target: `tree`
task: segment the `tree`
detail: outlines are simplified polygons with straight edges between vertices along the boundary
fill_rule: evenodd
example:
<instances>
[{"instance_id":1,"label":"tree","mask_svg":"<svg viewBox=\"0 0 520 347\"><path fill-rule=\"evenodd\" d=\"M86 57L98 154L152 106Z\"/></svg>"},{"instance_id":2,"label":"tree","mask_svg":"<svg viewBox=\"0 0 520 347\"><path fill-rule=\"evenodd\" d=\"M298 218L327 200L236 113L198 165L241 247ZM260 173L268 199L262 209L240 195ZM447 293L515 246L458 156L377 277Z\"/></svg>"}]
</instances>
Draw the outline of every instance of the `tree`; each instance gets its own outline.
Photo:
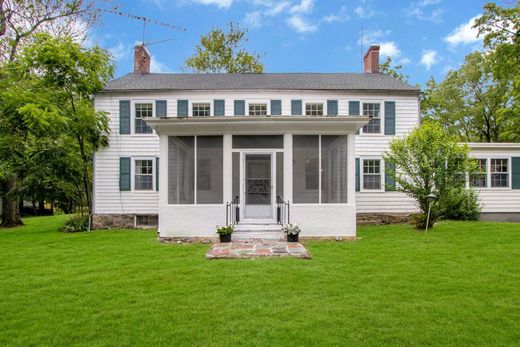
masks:
<instances>
[{"instance_id":1,"label":"tree","mask_svg":"<svg viewBox=\"0 0 520 347\"><path fill-rule=\"evenodd\" d=\"M225 32L218 28L214 29L209 33L201 37L201 41L196 48L196 52L193 56L186 59L185 63L186 67L190 68L195 72L207 72L220 73L224 72L231 73L263 73L264 67L260 60L260 56L255 53L249 53L241 46L248 41L247 35L247 31L235 25L231 22L229 26L229 31Z\"/></svg>"},{"instance_id":2,"label":"tree","mask_svg":"<svg viewBox=\"0 0 520 347\"><path fill-rule=\"evenodd\" d=\"M425 117L438 121L446 131L457 136L461 141L470 142L491 142L520 141L520 135L517 130L520 125L519 115L515 113L511 107L513 100L511 79L499 79L493 74L494 62L488 54L476 51L466 56L464 63L459 69L450 71L441 83L437 83L433 78L428 81L422 99L422 110Z\"/></svg>"},{"instance_id":3,"label":"tree","mask_svg":"<svg viewBox=\"0 0 520 347\"><path fill-rule=\"evenodd\" d=\"M409 76L404 74L402 71L402 65L396 65L392 66L392 59L389 57L387 57L386 61L381 64L379 68L380 72L381 73L385 74L400 80L407 83L409 78Z\"/></svg>"},{"instance_id":4,"label":"tree","mask_svg":"<svg viewBox=\"0 0 520 347\"><path fill-rule=\"evenodd\" d=\"M36 33L43 32L51 33L57 37L74 37L80 40L86 33L86 29L95 22L98 15L94 0L0 0L0 151L0 192L3 204L2 213L2 226L14 226L22 224L18 208L21 190L19 185L22 180L26 163L27 148L24 144L32 131L28 125L20 122L22 118L19 109L23 106L28 85L32 83L31 79L22 79L26 85L21 85L12 69L12 65L15 61L21 48L31 43ZM41 97L36 94L35 99ZM8 150L11 145L13 150Z\"/></svg>"},{"instance_id":5,"label":"tree","mask_svg":"<svg viewBox=\"0 0 520 347\"><path fill-rule=\"evenodd\" d=\"M397 190L406 194L416 200L418 206L422 212L421 218L417 222L417 226L422 229L425 225L429 204L427 196L435 192L436 198L432 205L429 227L433 226L434 222L440 217L442 202L449 198L453 190L460 189L465 186L465 172L474 172L475 162L468 157L469 149L466 145L460 145L457 138L448 134L437 124L431 121L425 123L420 127L411 132L406 138L393 140L390 146L390 150L384 157L385 162L395 169L388 172L395 181Z\"/></svg>"}]
</instances>

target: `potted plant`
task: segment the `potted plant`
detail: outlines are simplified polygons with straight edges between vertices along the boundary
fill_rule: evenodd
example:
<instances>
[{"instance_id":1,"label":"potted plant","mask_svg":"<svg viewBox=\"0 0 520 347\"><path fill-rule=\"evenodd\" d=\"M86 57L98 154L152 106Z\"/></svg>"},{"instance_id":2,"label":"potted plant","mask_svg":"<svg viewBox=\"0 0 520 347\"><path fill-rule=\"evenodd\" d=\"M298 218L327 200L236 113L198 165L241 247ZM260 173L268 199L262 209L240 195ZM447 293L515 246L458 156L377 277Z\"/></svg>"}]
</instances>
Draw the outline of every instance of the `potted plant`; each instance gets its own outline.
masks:
<instances>
[{"instance_id":1,"label":"potted plant","mask_svg":"<svg viewBox=\"0 0 520 347\"><path fill-rule=\"evenodd\" d=\"M217 226L217 231L215 231L219 234L220 242L222 243L227 242L231 242L231 234L233 233L235 226L233 225L229 225L227 226L223 226L221 227Z\"/></svg>"},{"instance_id":2,"label":"potted plant","mask_svg":"<svg viewBox=\"0 0 520 347\"><path fill-rule=\"evenodd\" d=\"M282 231L287 234L287 241L290 242L298 242L300 230L299 226L296 224L288 224L282 228Z\"/></svg>"}]
</instances>

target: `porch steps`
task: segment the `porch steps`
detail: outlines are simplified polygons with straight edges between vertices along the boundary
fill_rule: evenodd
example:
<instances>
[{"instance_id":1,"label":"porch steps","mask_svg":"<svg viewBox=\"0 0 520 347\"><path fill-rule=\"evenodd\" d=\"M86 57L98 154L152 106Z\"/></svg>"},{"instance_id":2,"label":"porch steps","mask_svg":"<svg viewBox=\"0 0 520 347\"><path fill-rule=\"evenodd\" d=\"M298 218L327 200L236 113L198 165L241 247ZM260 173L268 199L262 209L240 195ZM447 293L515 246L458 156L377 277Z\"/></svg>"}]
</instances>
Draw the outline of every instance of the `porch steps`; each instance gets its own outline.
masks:
<instances>
[{"instance_id":1,"label":"porch steps","mask_svg":"<svg viewBox=\"0 0 520 347\"><path fill-rule=\"evenodd\" d=\"M232 240L284 240L284 235L281 230L281 226L278 224L239 224L235 226L235 231L232 235Z\"/></svg>"}]
</instances>

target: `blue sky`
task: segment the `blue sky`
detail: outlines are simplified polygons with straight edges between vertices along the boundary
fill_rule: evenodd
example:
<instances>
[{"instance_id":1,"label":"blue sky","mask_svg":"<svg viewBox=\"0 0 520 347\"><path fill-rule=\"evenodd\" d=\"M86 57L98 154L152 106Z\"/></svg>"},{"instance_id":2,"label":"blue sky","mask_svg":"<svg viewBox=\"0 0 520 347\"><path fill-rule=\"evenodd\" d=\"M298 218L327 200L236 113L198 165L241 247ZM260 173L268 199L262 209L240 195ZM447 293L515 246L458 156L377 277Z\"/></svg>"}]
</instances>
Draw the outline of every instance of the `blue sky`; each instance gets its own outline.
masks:
<instances>
[{"instance_id":1,"label":"blue sky","mask_svg":"<svg viewBox=\"0 0 520 347\"><path fill-rule=\"evenodd\" d=\"M392 57L393 61L403 65L404 72L410 76L410 82L422 84L432 76L440 80L449 69L457 68L466 54L481 47L481 40L476 38L476 32L471 28L472 20L481 13L485 1L471 0L409 0L403 1L345 0L120 0L120 11L147 17L185 28L185 32L150 24L146 26L145 41L173 40L148 47L152 55L152 70L156 72L184 72L184 59L192 55L201 35L216 27L227 28L229 21L238 22L249 30L246 48L258 52L262 57L266 72L361 72L360 30L363 26L364 50L371 43L381 43L381 55ZM139 21L110 14L104 14L100 24L89 30L87 44L97 44L111 51L116 61L117 68L116 77L132 71L134 44L142 39L142 25Z\"/></svg>"}]
</instances>

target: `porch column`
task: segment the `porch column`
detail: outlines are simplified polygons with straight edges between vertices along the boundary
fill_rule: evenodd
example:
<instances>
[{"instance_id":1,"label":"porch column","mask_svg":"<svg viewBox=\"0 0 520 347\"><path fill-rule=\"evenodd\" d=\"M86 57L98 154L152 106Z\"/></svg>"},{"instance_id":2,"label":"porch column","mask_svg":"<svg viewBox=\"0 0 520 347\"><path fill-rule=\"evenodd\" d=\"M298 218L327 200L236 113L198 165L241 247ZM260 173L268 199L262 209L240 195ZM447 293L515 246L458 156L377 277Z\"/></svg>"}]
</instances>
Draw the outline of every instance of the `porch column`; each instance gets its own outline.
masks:
<instances>
[{"instance_id":1,"label":"porch column","mask_svg":"<svg viewBox=\"0 0 520 347\"><path fill-rule=\"evenodd\" d=\"M293 164L292 166L293 160L293 134L284 134L284 186L283 197L285 201L289 201L292 205L293 201Z\"/></svg>"},{"instance_id":2,"label":"porch column","mask_svg":"<svg viewBox=\"0 0 520 347\"><path fill-rule=\"evenodd\" d=\"M348 156L347 160L348 166L348 173L347 177L348 181L347 184L348 188L347 195L347 203L355 206L356 201L356 176L355 159L356 155L355 146L355 133L348 133Z\"/></svg>"},{"instance_id":3,"label":"porch column","mask_svg":"<svg viewBox=\"0 0 520 347\"><path fill-rule=\"evenodd\" d=\"M223 203L225 204L232 200L232 158L232 134L223 134L223 166L224 170L223 185L223 195L224 199Z\"/></svg>"},{"instance_id":4,"label":"porch column","mask_svg":"<svg viewBox=\"0 0 520 347\"><path fill-rule=\"evenodd\" d=\"M158 210L159 214L158 223L158 232L161 233L161 220L163 216L160 211L162 206L168 205L168 193L169 189L168 182L168 165L169 167L168 141L169 137L166 135L160 135L159 142L160 142L159 161L159 189L158 196L159 194Z\"/></svg>"}]
</instances>

